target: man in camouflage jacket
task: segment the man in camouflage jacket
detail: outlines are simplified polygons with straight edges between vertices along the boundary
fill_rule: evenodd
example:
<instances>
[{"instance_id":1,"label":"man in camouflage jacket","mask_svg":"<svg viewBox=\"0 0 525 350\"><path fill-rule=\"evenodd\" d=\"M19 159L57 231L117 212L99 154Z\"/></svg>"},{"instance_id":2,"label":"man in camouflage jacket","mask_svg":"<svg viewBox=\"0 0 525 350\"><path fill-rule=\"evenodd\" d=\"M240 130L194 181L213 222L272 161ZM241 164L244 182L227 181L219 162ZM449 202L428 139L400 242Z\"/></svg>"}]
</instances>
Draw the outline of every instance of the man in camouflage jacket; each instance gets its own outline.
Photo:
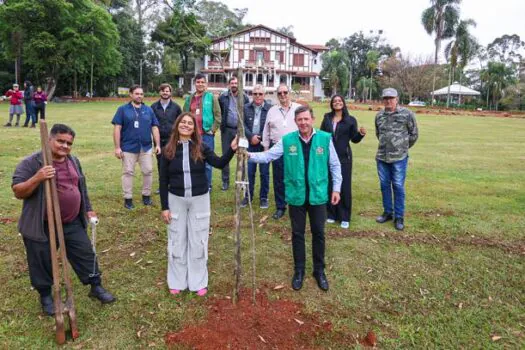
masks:
<instances>
[{"instance_id":1,"label":"man in camouflage jacket","mask_svg":"<svg viewBox=\"0 0 525 350\"><path fill-rule=\"evenodd\" d=\"M414 145L418 138L418 131L414 113L408 109L398 106L398 95L396 90L392 88L383 89L382 95L385 107L376 115L375 122L376 135L379 141L378 150L376 155L377 167L382 195L383 208L384 208L383 214L376 218L377 223L382 223L394 219L394 225L397 230L404 230L405 192L405 183L408 158L408 149ZM394 204L392 207L392 191L394 199Z\"/></svg>"}]
</instances>

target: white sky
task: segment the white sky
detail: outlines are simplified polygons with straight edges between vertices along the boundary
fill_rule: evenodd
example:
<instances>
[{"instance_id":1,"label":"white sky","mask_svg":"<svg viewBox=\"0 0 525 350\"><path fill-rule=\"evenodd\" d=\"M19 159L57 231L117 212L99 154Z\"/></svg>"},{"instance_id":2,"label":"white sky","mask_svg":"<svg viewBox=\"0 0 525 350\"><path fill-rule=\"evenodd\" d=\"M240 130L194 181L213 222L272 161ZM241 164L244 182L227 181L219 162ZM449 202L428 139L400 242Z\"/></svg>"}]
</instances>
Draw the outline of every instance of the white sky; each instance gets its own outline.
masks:
<instances>
[{"instance_id":1,"label":"white sky","mask_svg":"<svg viewBox=\"0 0 525 350\"><path fill-rule=\"evenodd\" d=\"M331 38L341 39L361 30L366 34L371 30L383 29L383 35L391 45L400 47L404 55L409 54L414 57L433 57L434 49L433 38L426 33L421 24L421 12L431 4L428 0L404 0L400 1L384 0L366 0L362 1L342 0L262 0L258 1L228 0L220 0L231 8L249 8L244 22L255 25L260 24L273 28L293 25L293 31L298 42L304 44L324 44ZM477 23L477 27L472 29L473 35L485 46L496 38L504 34L517 34L525 41L525 0L500 0L493 2L478 0L463 0L460 6L461 18L473 18Z\"/></svg>"}]
</instances>

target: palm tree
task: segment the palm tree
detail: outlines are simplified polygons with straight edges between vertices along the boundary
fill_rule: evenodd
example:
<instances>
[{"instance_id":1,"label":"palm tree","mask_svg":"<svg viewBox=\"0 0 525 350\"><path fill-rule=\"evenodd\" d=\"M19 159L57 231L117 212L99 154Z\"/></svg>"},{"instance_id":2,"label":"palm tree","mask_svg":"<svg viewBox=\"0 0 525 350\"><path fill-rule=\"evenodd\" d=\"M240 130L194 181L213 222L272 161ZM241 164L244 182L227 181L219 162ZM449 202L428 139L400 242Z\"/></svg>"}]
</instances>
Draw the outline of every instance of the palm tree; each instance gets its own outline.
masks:
<instances>
[{"instance_id":1,"label":"palm tree","mask_svg":"<svg viewBox=\"0 0 525 350\"><path fill-rule=\"evenodd\" d=\"M466 20L461 20L456 27L455 32L454 39L448 43L444 50L445 56L450 61L449 80L449 90L447 96L447 107L449 107L450 99L450 85L455 78L455 70L457 66L459 69L459 80L461 85L461 78L465 67L477 54L480 46L476 38L470 33L469 28L471 26L476 26L476 22L470 18Z\"/></svg>"},{"instance_id":2,"label":"palm tree","mask_svg":"<svg viewBox=\"0 0 525 350\"><path fill-rule=\"evenodd\" d=\"M444 39L451 38L454 34L454 28L459 19L459 8L458 6L462 0L430 0L431 6L423 11L421 19L425 31L430 35L434 34L435 51L434 60L434 64L438 65L438 56L440 49L442 40ZM433 80L433 91L435 90L436 70L434 67ZM432 105L434 99L432 95Z\"/></svg>"},{"instance_id":3,"label":"palm tree","mask_svg":"<svg viewBox=\"0 0 525 350\"><path fill-rule=\"evenodd\" d=\"M502 91L509 86L515 84L517 81L514 70L510 67L507 67L504 63L498 62L488 62L487 67L481 71L481 79L486 83L485 85L487 88L487 108L489 108L488 101L490 96L492 96L492 103L496 111L499 106L499 100L502 96Z\"/></svg>"},{"instance_id":4,"label":"palm tree","mask_svg":"<svg viewBox=\"0 0 525 350\"><path fill-rule=\"evenodd\" d=\"M339 93L344 94L348 88L349 80L349 70L350 64L346 53L339 50L333 50L325 53L323 56L323 67L321 73L321 77L329 82L332 95Z\"/></svg>"}]
</instances>

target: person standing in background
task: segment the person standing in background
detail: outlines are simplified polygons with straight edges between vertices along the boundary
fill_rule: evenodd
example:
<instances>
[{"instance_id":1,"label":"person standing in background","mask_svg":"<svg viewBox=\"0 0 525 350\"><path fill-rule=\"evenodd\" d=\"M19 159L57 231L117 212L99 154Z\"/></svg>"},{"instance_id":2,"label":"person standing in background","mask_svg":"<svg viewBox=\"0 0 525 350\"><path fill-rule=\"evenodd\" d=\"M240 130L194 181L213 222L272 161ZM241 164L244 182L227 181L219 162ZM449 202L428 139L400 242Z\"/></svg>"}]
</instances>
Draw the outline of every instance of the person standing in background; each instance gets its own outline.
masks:
<instances>
[{"instance_id":1,"label":"person standing in background","mask_svg":"<svg viewBox=\"0 0 525 350\"><path fill-rule=\"evenodd\" d=\"M341 164L342 181L341 194L341 200L336 206L328 202L327 211L327 223L333 223L337 221L341 222L341 228L349 228L351 218L352 204L352 193L351 189L352 183L352 151L349 142L358 143L363 139L366 134L366 129L362 127L358 129L358 125L356 119L350 115L346 106L344 98L340 95L334 95L331 100L330 104L331 112L325 114L323 121L320 128L322 130L330 133L338 156Z\"/></svg>"},{"instance_id":2,"label":"person standing in background","mask_svg":"<svg viewBox=\"0 0 525 350\"><path fill-rule=\"evenodd\" d=\"M39 86L34 93L32 98L33 102L35 117L37 120L41 119L45 119L45 112L47 101L47 96L40 86ZM40 112L40 116L39 118L39 114Z\"/></svg>"},{"instance_id":3,"label":"person standing in background","mask_svg":"<svg viewBox=\"0 0 525 350\"><path fill-rule=\"evenodd\" d=\"M28 127L29 121L32 121L31 127L34 128L37 121L36 118L33 105L32 98L34 90L33 86L30 81L26 80L24 83L24 102L26 110L26 119L24 124L23 127Z\"/></svg>"}]
</instances>

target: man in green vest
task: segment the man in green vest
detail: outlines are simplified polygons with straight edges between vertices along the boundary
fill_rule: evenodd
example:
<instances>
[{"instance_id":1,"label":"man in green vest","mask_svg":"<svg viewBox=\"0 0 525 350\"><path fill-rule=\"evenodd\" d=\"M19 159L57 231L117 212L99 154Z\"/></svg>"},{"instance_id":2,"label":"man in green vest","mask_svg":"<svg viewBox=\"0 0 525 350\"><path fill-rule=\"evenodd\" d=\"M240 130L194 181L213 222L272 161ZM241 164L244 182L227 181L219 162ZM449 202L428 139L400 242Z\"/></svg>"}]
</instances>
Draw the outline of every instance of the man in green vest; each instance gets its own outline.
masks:
<instances>
[{"instance_id":1,"label":"man in green vest","mask_svg":"<svg viewBox=\"0 0 525 350\"><path fill-rule=\"evenodd\" d=\"M295 271L292 280L292 289L297 290L302 289L305 273L305 236L306 214L309 218L312 234L313 268L313 274L320 289L326 291L330 288L324 271L325 265L324 260L325 250L324 227L327 218L326 209L326 203L330 200L333 205L339 204L340 196L340 191L342 180L340 163L330 134L313 128L314 118L312 110L308 107L302 106L296 109L294 120L299 130L286 134L280 141L267 151L256 153L249 153L250 161L257 163L266 163L283 157L284 169L285 198L289 205L289 212L292 229L292 243ZM333 185L333 191L330 199L328 191L330 179Z\"/></svg>"},{"instance_id":2,"label":"man in green vest","mask_svg":"<svg viewBox=\"0 0 525 350\"><path fill-rule=\"evenodd\" d=\"M217 98L210 92L206 91L207 87L207 83L205 75L199 73L195 76L194 80L196 91L188 96L186 97L183 109L184 112L189 112L193 113L197 122L196 128L200 132L203 142L213 151L215 146L214 136L221 123L221 110ZM210 190L212 187L212 166L206 163L206 173Z\"/></svg>"}]
</instances>

